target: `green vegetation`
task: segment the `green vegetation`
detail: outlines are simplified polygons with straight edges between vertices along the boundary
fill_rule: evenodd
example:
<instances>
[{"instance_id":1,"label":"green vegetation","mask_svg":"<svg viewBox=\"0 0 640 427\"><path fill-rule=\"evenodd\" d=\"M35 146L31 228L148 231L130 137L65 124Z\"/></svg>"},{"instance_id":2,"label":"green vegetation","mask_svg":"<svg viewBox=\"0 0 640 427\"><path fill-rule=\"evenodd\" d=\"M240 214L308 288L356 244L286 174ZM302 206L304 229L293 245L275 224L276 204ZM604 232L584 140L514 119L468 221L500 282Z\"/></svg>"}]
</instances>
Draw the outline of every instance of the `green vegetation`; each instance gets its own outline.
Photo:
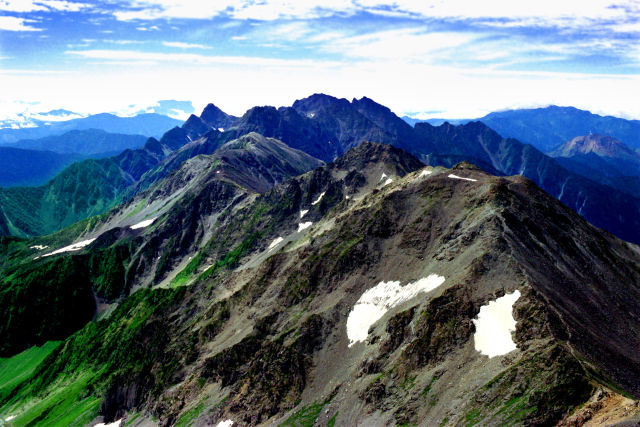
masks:
<instances>
[{"instance_id":1,"label":"green vegetation","mask_svg":"<svg viewBox=\"0 0 640 427\"><path fill-rule=\"evenodd\" d=\"M166 348L169 341L169 327L166 314L184 295L184 288L173 290L141 290L129 297L117 308L109 319L89 323L48 354L38 356L44 360L32 370L33 374L11 385L11 393L0 397L0 413L14 412L20 414L15 420L16 425L38 424L57 425L83 425L95 417L101 401L105 396L104 391L116 389L144 373L153 377L151 392L156 393L164 390L183 353L182 348L173 352ZM15 365L28 358L28 352L16 359L8 359Z\"/></svg>"},{"instance_id":2,"label":"green vegetation","mask_svg":"<svg viewBox=\"0 0 640 427\"><path fill-rule=\"evenodd\" d=\"M327 424L327 427L334 427L335 425L338 413L337 411L329 420Z\"/></svg>"},{"instance_id":3,"label":"green vegetation","mask_svg":"<svg viewBox=\"0 0 640 427\"><path fill-rule=\"evenodd\" d=\"M259 239L263 236L263 232L254 232L244 239L241 243L226 254L223 258L219 260L212 266L200 274L198 278L199 281L203 281L214 275L220 270L224 268L230 269L237 266L241 258L249 252L249 251Z\"/></svg>"},{"instance_id":4,"label":"green vegetation","mask_svg":"<svg viewBox=\"0 0 640 427\"><path fill-rule=\"evenodd\" d=\"M476 424L482 419L482 415L478 409L472 409L472 410L465 414L464 418L465 424L466 426L470 427Z\"/></svg>"},{"instance_id":5,"label":"green vegetation","mask_svg":"<svg viewBox=\"0 0 640 427\"><path fill-rule=\"evenodd\" d=\"M279 425L281 427L312 427L319 416L325 404L316 402L313 404L302 408L289 417L289 418Z\"/></svg>"},{"instance_id":6,"label":"green vegetation","mask_svg":"<svg viewBox=\"0 0 640 427\"><path fill-rule=\"evenodd\" d=\"M133 241L124 240L113 246L94 250L85 254L77 253L32 260L5 268L0 273L0 335L0 355L10 355L23 350L34 344L39 344L49 340L63 339L79 329L93 318L96 308L93 293L111 302L127 293L126 282L126 266L136 246ZM24 245L20 241L8 242L6 247Z\"/></svg>"},{"instance_id":7,"label":"green vegetation","mask_svg":"<svg viewBox=\"0 0 640 427\"><path fill-rule=\"evenodd\" d=\"M203 411L205 409L206 399L201 401L193 407L186 412L181 415L174 425L174 427L187 427L191 425L200 415Z\"/></svg>"},{"instance_id":8,"label":"green vegetation","mask_svg":"<svg viewBox=\"0 0 640 427\"><path fill-rule=\"evenodd\" d=\"M39 187L17 187L0 190L0 204L12 227L14 235L23 236L43 235L52 233L85 218L102 213L119 202L125 189L131 184L113 158L95 160L91 159L72 164L48 183Z\"/></svg>"},{"instance_id":9,"label":"green vegetation","mask_svg":"<svg viewBox=\"0 0 640 427\"><path fill-rule=\"evenodd\" d=\"M28 264L12 272L8 277L0 278L0 354L5 355L15 354L37 343L43 343L48 340L64 338L80 328L93 317L95 310L95 302L91 287L91 281L81 257L70 256L51 259L39 265Z\"/></svg>"},{"instance_id":10,"label":"green vegetation","mask_svg":"<svg viewBox=\"0 0 640 427\"><path fill-rule=\"evenodd\" d=\"M0 359L0 400L5 399L16 386L30 378L38 365L59 346L60 341L50 341L39 347L34 346L10 358L6 358Z\"/></svg>"},{"instance_id":11,"label":"green vegetation","mask_svg":"<svg viewBox=\"0 0 640 427\"><path fill-rule=\"evenodd\" d=\"M190 280L197 269L201 264L204 258L202 252L199 252L187 265L183 270L181 270L171 282L171 286L182 286L186 284Z\"/></svg>"}]
</instances>

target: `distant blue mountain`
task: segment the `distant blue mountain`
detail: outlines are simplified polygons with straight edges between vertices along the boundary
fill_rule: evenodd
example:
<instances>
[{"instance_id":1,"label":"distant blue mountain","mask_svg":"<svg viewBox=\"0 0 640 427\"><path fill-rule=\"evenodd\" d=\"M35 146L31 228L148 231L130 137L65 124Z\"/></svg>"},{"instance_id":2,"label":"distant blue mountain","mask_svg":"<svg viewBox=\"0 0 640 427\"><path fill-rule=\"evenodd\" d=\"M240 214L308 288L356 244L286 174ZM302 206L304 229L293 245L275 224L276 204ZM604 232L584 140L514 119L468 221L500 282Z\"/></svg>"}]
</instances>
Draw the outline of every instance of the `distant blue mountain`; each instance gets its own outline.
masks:
<instances>
[{"instance_id":1,"label":"distant blue mountain","mask_svg":"<svg viewBox=\"0 0 640 427\"><path fill-rule=\"evenodd\" d=\"M528 143L542 151L547 153L556 149L566 142L578 136L593 134L600 134L609 135L635 150L640 150L640 120L630 120L609 116L602 116L572 107L549 106L544 108L510 110L499 112L494 112L472 121L481 121L504 137L515 138L522 142ZM427 122L432 125L437 126L447 121L453 124L464 124L473 120L456 120L438 119L420 120L405 118L405 121L413 126L417 122Z\"/></svg>"},{"instance_id":2,"label":"distant blue mountain","mask_svg":"<svg viewBox=\"0 0 640 427\"><path fill-rule=\"evenodd\" d=\"M55 135L60 135L66 132L77 130L97 129L112 133L132 135L142 135L148 137L161 137L166 131L183 123L182 121L158 114L152 113L141 114L133 117L120 117L107 113L103 113L86 117L52 123L36 127L16 129L0 129L0 145L9 145L25 139L37 139Z\"/></svg>"},{"instance_id":3,"label":"distant blue mountain","mask_svg":"<svg viewBox=\"0 0 640 427\"><path fill-rule=\"evenodd\" d=\"M55 135L37 139L27 140L22 140L12 145L12 147L32 150L46 150L58 153L74 153L93 156L100 155L108 156L118 154L127 149L133 149L141 147L145 144L147 137L140 135L130 135L115 133L109 133L99 129L87 129L85 130L73 130L60 135Z\"/></svg>"},{"instance_id":4,"label":"distant blue mountain","mask_svg":"<svg viewBox=\"0 0 640 427\"><path fill-rule=\"evenodd\" d=\"M35 186L43 184L51 179L72 163L83 159L86 157L76 154L64 154L45 151L28 150L9 147L0 147L0 187L31 186Z\"/></svg>"}]
</instances>

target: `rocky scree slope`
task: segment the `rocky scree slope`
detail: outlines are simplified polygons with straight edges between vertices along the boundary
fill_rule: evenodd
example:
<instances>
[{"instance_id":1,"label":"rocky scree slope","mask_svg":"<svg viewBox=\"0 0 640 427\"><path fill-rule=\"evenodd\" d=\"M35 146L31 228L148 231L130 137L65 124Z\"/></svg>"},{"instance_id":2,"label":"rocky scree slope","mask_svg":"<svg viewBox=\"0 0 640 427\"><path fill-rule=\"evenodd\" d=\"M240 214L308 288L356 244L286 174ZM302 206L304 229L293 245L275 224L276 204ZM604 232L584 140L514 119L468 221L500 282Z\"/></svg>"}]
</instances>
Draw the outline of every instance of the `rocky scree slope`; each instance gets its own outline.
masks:
<instances>
[{"instance_id":1,"label":"rocky scree slope","mask_svg":"<svg viewBox=\"0 0 640 427\"><path fill-rule=\"evenodd\" d=\"M35 415L25 409L42 395L53 401L60 383L77 387L77 405L99 402L99 413L107 423L125 416L130 423L213 425L228 418L238 425L316 423L320 425L388 424L455 425L548 425L561 421L597 393L640 395L639 325L640 267L637 261L640 249L594 227L523 177L494 177L465 162L451 169L425 168L412 156L388 146L364 143L334 162L288 181L238 207L232 215L221 215L212 226L212 238L184 270L183 286L140 290L125 300L107 319L89 323L54 351L30 378L1 401L1 411L19 411L22 423ZM483 309L503 297L515 298L510 313L515 320L514 349L490 358L477 350L478 317ZM358 304L375 313L371 322L355 322L365 338L352 340L349 320ZM391 290L370 301L362 298L380 289ZM41 420L55 419L53 410L41 414ZM88 410L83 419L96 414Z\"/></svg>"}]
</instances>

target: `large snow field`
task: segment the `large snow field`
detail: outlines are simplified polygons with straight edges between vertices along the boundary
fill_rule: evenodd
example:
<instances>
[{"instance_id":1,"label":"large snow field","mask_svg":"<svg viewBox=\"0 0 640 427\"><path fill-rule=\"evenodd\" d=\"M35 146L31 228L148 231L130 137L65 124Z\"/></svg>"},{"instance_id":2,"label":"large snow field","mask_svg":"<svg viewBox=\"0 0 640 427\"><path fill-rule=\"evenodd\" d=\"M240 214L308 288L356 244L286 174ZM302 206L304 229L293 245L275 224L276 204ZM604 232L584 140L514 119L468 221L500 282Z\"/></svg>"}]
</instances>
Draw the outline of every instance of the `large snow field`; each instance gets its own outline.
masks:
<instances>
[{"instance_id":1,"label":"large snow field","mask_svg":"<svg viewBox=\"0 0 640 427\"><path fill-rule=\"evenodd\" d=\"M517 348L511 334L516 329L516 322L512 315L513 309L513 304L517 301L521 293L517 290L510 294L507 294L481 307L477 319L473 319L476 329L474 336L474 344L476 350L490 357L490 358L508 353Z\"/></svg>"},{"instance_id":2,"label":"large snow field","mask_svg":"<svg viewBox=\"0 0 640 427\"><path fill-rule=\"evenodd\" d=\"M347 335L350 341L349 347L360 341L365 341L368 335L369 328L389 310L394 307L413 298L422 292L428 292L435 289L444 283L445 277L434 274L429 275L429 276L410 283L405 286L401 286L399 281L380 282L379 284L364 292L354 306L347 319Z\"/></svg>"}]
</instances>

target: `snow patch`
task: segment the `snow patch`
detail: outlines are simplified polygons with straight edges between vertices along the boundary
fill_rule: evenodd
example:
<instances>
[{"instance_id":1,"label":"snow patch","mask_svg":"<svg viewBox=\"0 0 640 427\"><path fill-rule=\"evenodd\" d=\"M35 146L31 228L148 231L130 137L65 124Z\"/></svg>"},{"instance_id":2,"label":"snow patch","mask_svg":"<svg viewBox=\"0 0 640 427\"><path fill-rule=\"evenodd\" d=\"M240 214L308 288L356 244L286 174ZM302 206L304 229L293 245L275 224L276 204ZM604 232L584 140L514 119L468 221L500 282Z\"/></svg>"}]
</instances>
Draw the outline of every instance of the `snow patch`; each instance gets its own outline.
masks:
<instances>
[{"instance_id":1,"label":"snow patch","mask_svg":"<svg viewBox=\"0 0 640 427\"><path fill-rule=\"evenodd\" d=\"M519 289L510 294L507 294L481 307L477 319L473 319L476 330L474 337L474 344L477 351L490 357L506 354L516 349L516 345L512 338L511 333L516 329L516 322L513 316L513 304L517 301L520 296Z\"/></svg>"},{"instance_id":2,"label":"snow patch","mask_svg":"<svg viewBox=\"0 0 640 427\"><path fill-rule=\"evenodd\" d=\"M269 250L269 251L276 247L279 243L283 241L283 239L282 237L278 237L272 241L268 248Z\"/></svg>"},{"instance_id":3,"label":"snow patch","mask_svg":"<svg viewBox=\"0 0 640 427\"><path fill-rule=\"evenodd\" d=\"M219 128L218 129L219 132L224 132L225 129L221 127Z\"/></svg>"},{"instance_id":4,"label":"snow patch","mask_svg":"<svg viewBox=\"0 0 640 427\"><path fill-rule=\"evenodd\" d=\"M311 203L313 205L315 205L319 203L325 194L327 192L322 192L316 200Z\"/></svg>"},{"instance_id":5,"label":"snow patch","mask_svg":"<svg viewBox=\"0 0 640 427\"><path fill-rule=\"evenodd\" d=\"M346 200L350 200L350 196L348 195L346 195L345 198Z\"/></svg>"},{"instance_id":6,"label":"snow patch","mask_svg":"<svg viewBox=\"0 0 640 427\"><path fill-rule=\"evenodd\" d=\"M299 223L298 226L298 232L302 231L310 227L313 223L311 222L306 222L302 223Z\"/></svg>"},{"instance_id":7,"label":"snow patch","mask_svg":"<svg viewBox=\"0 0 640 427\"><path fill-rule=\"evenodd\" d=\"M478 180L476 179L475 179L463 177L458 176L453 174L449 174L448 176L449 178L463 180L475 182Z\"/></svg>"},{"instance_id":8,"label":"snow patch","mask_svg":"<svg viewBox=\"0 0 640 427\"><path fill-rule=\"evenodd\" d=\"M227 421L222 421L218 423L216 427L232 427L234 423L232 420L225 420Z\"/></svg>"},{"instance_id":9,"label":"snow patch","mask_svg":"<svg viewBox=\"0 0 640 427\"><path fill-rule=\"evenodd\" d=\"M350 347L357 342L366 340L370 326L382 317L387 311L396 306L411 299L422 292L428 292L435 289L444 283L445 278L436 274L432 274L427 277L422 278L403 287L401 286L399 281L380 282L379 284L363 293L349 314L347 321L347 335L350 341L349 346Z\"/></svg>"},{"instance_id":10,"label":"snow patch","mask_svg":"<svg viewBox=\"0 0 640 427\"><path fill-rule=\"evenodd\" d=\"M380 181L381 181L388 177L386 174L386 173L383 172L379 180Z\"/></svg>"},{"instance_id":11,"label":"snow patch","mask_svg":"<svg viewBox=\"0 0 640 427\"><path fill-rule=\"evenodd\" d=\"M64 247L54 251L47 254L42 255L42 257L46 257L66 252L82 250L81 249L89 245L94 241L97 240L94 238L78 242L68 246Z\"/></svg>"},{"instance_id":12,"label":"snow patch","mask_svg":"<svg viewBox=\"0 0 640 427\"><path fill-rule=\"evenodd\" d=\"M383 186L385 186L392 183L393 181L393 179L392 178L388 178L383 184Z\"/></svg>"},{"instance_id":13,"label":"snow patch","mask_svg":"<svg viewBox=\"0 0 640 427\"><path fill-rule=\"evenodd\" d=\"M107 424L103 423L96 424L94 427L119 427L122 421L122 419L115 421L112 423Z\"/></svg>"},{"instance_id":14,"label":"snow patch","mask_svg":"<svg viewBox=\"0 0 640 427\"><path fill-rule=\"evenodd\" d=\"M131 226L129 227L133 230L138 229L145 228L152 224L156 219L156 217L153 217L155 218L148 219Z\"/></svg>"},{"instance_id":15,"label":"snow patch","mask_svg":"<svg viewBox=\"0 0 640 427\"><path fill-rule=\"evenodd\" d=\"M31 246L30 249L43 250L48 248L50 246L42 245L33 245L35 246Z\"/></svg>"},{"instance_id":16,"label":"snow patch","mask_svg":"<svg viewBox=\"0 0 640 427\"><path fill-rule=\"evenodd\" d=\"M429 175L433 173L433 171L429 170L424 170L419 174L418 178L421 178Z\"/></svg>"},{"instance_id":17,"label":"snow patch","mask_svg":"<svg viewBox=\"0 0 640 427\"><path fill-rule=\"evenodd\" d=\"M308 210L301 210L300 213L300 218L302 218L310 211Z\"/></svg>"},{"instance_id":18,"label":"snow patch","mask_svg":"<svg viewBox=\"0 0 640 427\"><path fill-rule=\"evenodd\" d=\"M16 418L16 415L11 415L7 417L6 416L5 421L9 422L8 421L14 420L12 419Z\"/></svg>"}]
</instances>

